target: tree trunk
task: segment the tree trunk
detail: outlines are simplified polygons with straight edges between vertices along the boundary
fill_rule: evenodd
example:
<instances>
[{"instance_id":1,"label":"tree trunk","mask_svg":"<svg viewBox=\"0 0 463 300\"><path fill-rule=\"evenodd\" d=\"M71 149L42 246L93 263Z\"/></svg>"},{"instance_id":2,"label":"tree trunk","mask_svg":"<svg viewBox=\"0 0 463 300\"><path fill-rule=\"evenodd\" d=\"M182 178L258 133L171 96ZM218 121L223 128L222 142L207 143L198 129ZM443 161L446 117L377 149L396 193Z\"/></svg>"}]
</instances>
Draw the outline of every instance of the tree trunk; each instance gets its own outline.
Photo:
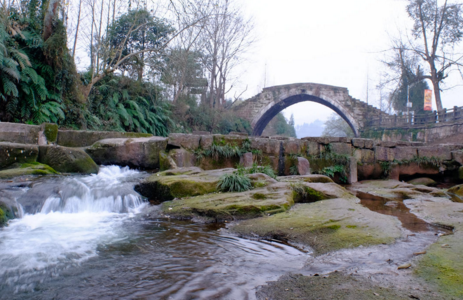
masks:
<instances>
[{"instance_id":1,"label":"tree trunk","mask_svg":"<svg viewBox=\"0 0 463 300\"><path fill-rule=\"evenodd\" d=\"M46 41L53 33L53 22L56 17L58 12L59 4L60 0L49 0L47 4L44 20L43 28L43 32L42 36L44 41Z\"/></svg>"},{"instance_id":2,"label":"tree trunk","mask_svg":"<svg viewBox=\"0 0 463 300\"><path fill-rule=\"evenodd\" d=\"M429 63L431 71L431 79L434 91L436 105L437 111L441 111L443 109L440 92L439 83L439 79L438 77L436 68L433 60L428 60Z\"/></svg>"},{"instance_id":3,"label":"tree trunk","mask_svg":"<svg viewBox=\"0 0 463 300\"><path fill-rule=\"evenodd\" d=\"M82 4L82 0L80 0L79 3L79 8L77 20L76 30L74 43L72 57L75 58L75 54L77 42L79 30L80 23L81 9Z\"/></svg>"}]
</instances>

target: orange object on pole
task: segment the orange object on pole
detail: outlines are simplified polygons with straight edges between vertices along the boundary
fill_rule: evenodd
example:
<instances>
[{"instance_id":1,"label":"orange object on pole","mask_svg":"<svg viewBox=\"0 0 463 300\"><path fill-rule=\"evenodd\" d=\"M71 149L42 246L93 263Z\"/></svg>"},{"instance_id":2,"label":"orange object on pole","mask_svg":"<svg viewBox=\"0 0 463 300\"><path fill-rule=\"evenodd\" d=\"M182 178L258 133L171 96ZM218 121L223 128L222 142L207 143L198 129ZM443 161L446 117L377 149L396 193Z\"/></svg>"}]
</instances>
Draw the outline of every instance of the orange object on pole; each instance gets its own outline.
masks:
<instances>
[{"instance_id":1,"label":"orange object on pole","mask_svg":"<svg viewBox=\"0 0 463 300\"><path fill-rule=\"evenodd\" d=\"M432 90L425 89L424 94L424 110L427 111L432 111Z\"/></svg>"}]
</instances>

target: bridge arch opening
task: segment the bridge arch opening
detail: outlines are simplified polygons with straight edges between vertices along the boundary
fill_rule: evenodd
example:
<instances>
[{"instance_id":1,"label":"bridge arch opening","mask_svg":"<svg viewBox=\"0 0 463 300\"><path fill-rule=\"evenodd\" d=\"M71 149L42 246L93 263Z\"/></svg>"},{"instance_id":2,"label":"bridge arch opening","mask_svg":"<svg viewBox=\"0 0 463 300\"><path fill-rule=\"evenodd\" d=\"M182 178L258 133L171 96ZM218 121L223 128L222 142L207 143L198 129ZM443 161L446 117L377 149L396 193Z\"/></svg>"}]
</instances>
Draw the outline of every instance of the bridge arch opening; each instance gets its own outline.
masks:
<instances>
[{"instance_id":1,"label":"bridge arch opening","mask_svg":"<svg viewBox=\"0 0 463 300\"><path fill-rule=\"evenodd\" d=\"M266 111L255 123L253 127L253 136L260 136L270 121L280 112L289 107L298 103L305 102L314 102L325 106L329 108L335 112L349 125L356 136L358 136L358 130L349 117L340 109L334 105L327 101L321 98L312 95L304 94L299 94L297 95L290 96L282 100L275 104Z\"/></svg>"}]
</instances>

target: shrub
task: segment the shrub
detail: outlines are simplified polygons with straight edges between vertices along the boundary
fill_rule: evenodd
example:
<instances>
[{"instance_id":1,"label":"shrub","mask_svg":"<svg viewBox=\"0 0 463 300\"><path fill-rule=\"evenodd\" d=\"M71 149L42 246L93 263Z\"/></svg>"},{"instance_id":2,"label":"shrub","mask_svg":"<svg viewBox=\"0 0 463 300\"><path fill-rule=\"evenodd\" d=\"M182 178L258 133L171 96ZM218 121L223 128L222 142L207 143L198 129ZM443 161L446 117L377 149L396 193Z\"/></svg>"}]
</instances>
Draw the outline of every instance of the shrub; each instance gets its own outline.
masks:
<instances>
[{"instance_id":1,"label":"shrub","mask_svg":"<svg viewBox=\"0 0 463 300\"><path fill-rule=\"evenodd\" d=\"M251 180L247 177L244 175L236 173L232 173L234 174L226 174L222 176L221 177L217 186L217 187L220 191L227 192L243 192L251 189L252 187Z\"/></svg>"}]
</instances>

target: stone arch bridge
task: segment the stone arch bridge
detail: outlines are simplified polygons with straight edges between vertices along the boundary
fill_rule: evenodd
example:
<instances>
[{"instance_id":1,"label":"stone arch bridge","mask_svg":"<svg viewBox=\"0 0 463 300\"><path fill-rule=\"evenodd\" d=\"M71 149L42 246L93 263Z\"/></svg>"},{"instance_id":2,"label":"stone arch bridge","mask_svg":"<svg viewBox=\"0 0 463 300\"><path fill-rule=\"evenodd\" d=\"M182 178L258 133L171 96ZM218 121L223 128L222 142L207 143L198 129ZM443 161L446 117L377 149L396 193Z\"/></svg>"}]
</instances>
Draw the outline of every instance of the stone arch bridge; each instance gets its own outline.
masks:
<instances>
[{"instance_id":1,"label":"stone arch bridge","mask_svg":"<svg viewBox=\"0 0 463 300\"><path fill-rule=\"evenodd\" d=\"M380 110L350 96L347 88L311 83L298 83L264 88L262 92L250 99L234 105L233 108L237 115L249 121L253 130L253 136L260 136L267 125L273 117L286 108L297 103L308 101L315 102L326 106L330 108L338 114L349 124L356 136L359 136L359 132L364 127L365 119L380 115Z\"/></svg>"}]
</instances>

